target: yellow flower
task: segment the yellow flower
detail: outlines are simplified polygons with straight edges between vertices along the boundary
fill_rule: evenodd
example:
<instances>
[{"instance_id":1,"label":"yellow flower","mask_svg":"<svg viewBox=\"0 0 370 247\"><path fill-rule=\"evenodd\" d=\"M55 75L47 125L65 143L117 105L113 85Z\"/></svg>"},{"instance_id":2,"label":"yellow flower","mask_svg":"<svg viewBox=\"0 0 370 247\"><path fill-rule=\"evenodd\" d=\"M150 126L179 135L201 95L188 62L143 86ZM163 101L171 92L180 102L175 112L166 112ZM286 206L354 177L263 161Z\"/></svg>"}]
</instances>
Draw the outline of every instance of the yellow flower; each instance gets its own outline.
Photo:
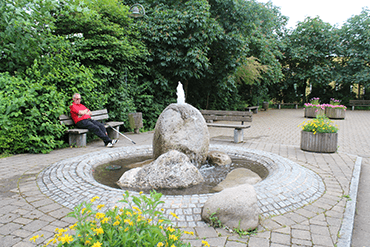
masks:
<instances>
[{"instance_id":1,"label":"yellow flower","mask_svg":"<svg viewBox=\"0 0 370 247\"><path fill-rule=\"evenodd\" d=\"M133 224L133 222L129 219L125 219L124 222L125 223L129 224L131 227Z\"/></svg>"},{"instance_id":2,"label":"yellow flower","mask_svg":"<svg viewBox=\"0 0 370 247\"><path fill-rule=\"evenodd\" d=\"M94 197L89 201L93 202L98 199L100 198L97 196Z\"/></svg>"},{"instance_id":3,"label":"yellow flower","mask_svg":"<svg viewBox=\"0 0 370 247\"><path fill-rule=\"evenodd\" d=\"M157 245L157 247L161 247L165 245L161 242L160 241Z\"/></svg>"},{"instance_id":4,"label":"yellow flower","mask_svg":"<svg viewBox=\"0 0 370 247\"><path fill-rule=\"evenodd\" d=\"M114 222L113 225L114 226L116 226L120 224L120 220L119 222L118 220Z\"/></svg>"},{"instance_id":5,"label":"yellow flower","mask_svg":"<svg viewBox=\"0 0 370 247\"><path fill-rule=\"evenodd\" d=\"M137 207L136 206L132 207L133 209L139 212L142 211Z\"/></svg>"},{"instance_id":6,"label":"yellow flower","mask_svg":"<svg viewBox=\"0 0 370 247\"><path fill-rule=\"evenodd\" d=\"M39 235L35 235L37 236L32 236L34 237L30 238L30 241L32 241L36 242L36 239L40 238L39 237Z\"/></svg>"},{"instance_id":7,"label":"yellow flower","mask_svg":"<svg viewBox=\"0 0 370 247\"><path fill-rule=\"evenodd\" d=\"M104 207L106 205L103 204L101 204L96 207L99 209L100 209Z\"/></svg>"},{"instance_id":8,"label":"yellow flower","mask_svg":"<svg viewBox=\"0 0 370 247\"><path fill-rule=\"evenodd\" d=\"M170 227L166 227L168 228L166 229L172 233L174 230L175 232L175 229Z\"/></svg>"},{"instance_id":9,"label":"yellow flower","mask_svg":"<svg viewBox=\"0 0 370 247\"><path fill-rule=\"evenodd\" d=\"M176 247L173 243L171 246L172 247Z\"/></svg>"},{"instance_id":10,"label":"yellow flower","mask_svg":"<svg viewBox=\"0 0 370 247\"><path fill-rule=\"evenodd\" d=\"M209 243L207 241L203 240L202 239L202 244L207 247L210 247Z\"/></svg>"},{"instance_id":11,"label":"yellow flower","mask_svg":"<svg viewBox=\"0 0 370 247\"><path fill-rule=\"evenodd\" d=\"M74 224L69 227L71 230L74 230L77 225L77 223Z\"/></svg>"},{"instance_id":12,"label":"yellow flower","mask_svg":"<svg viewBox=\"0 0 370 247\"><path fill-rule=\"evenodd\" d=\"M165 220L162 219L159 219L158 222L161 223Z\"/></svg>"},{"instance_id":13,"label":"yellow flower","mask_svg":"<svg viewBox=\"0 0 370 247\"><path fill-rule=\"evenodd\" d=\"M94 233L95 231L97 235L105 233L103 232L105 231L101 228L96 228L95 230L94 228Z\"/></svg>"},{"instance_id":14,"label":"yellow flower","mask_svg":"<svg viewBox=\"0 0 370 247\"><path fill-rule=\"evenodd\" d=\"M132 216L131 212L127 211L126 214L128 216Z\"/></svg>"},{"instance_id":15,"label":"yellow flower","mask_svg":"<svg viewBox=\"0 0 370 247\"><path fill-rule=\"evenodd\" d=\"M159 228L163 230L163 226L159 226Z\"/></svg>"},{"instance_id":16,"label":"yellow flower","mask_svg":"<svg viewBox=\"0 0 370 247\"><path fill-rule=\"evenodd\" d=\"M101 221L103 223L107 223L109 220L110 219L106 217Z\"/></svg>"},{"instance_id":17,"label":"yellow flower","mask_svg":"<svg viewBox=\"0 0 370 247\"><path fill-rule=\"evenodd\" d=\"M170 213L171 215L177 219L178 219L178 217L175 213L171 212Z\"/></svg>"},{"instance_id":18,"label":"yellow flower","mask_svg":"<svg viewBox=\"0 0 370 247\"><path fill-rule=\"evenodd\" d=\"M140 195L143 194L143 191L140 191L139 193Z\"/></svg>"},{"instance_id":19,"label":"yellow flower","mask_svg":"<svg viewBox=\"0 0 370 247\"><path fill-rule=\"evenodd\" d=\"M92 243L88 240L86 240L85 243L85 245Z\"/></svg>"},{"instance_id":20,"label":"yellow flower","mask_svg":"<svg viewBox=\"0 0 370 247\"><path fill-rule=\"evenodd\" d=\"M185 234L194 235L194 232L192 232L184 231Z\"/></svg>"},{"instance_id":21,"label":"yellow flower","mask_svg":"<svg viewBox=\"0 0 370 247\"><path fill-rule=\"evenodd\" d=\"M96 218L99 219L104 218L105 214L103 213L98 212L97 214L96 212Z\"/></svg>"},{"instance_id":22,"label":"yellow flower","mask_svg":"<svg viewBox=\"0 0 370 247\"><path fill-rule=\"evenodd\" d=\"M61 237L60 241L62 241L62 244L67 243L71 243L69 242L73 241L73 237L71 235L67 234L66 234L62 237Z\"/></svg>"},{"instance_id":23,"label":"yellow flower","mask_svg":"<svg viewBox=\"0 0 370 247\"><path fill-rule=\"evenodd\" d=\"M124 231L125 232L127 232L129 229L127 226Z\"/></svg>"},{"instance_id":24,"label":"yellow flower","mask_svg":"<svg viewBox=\"0 0 370 247\"><path fill-rule=\"evenodd\" d=\"M99 241L95 243L91 246L94 247L101 247L102 245Z\"/></svg>"},{"instance_id":25,"label":"yellow flower","mask_svg":"<svg viewBox=\"0 0 370 247\"><path fill-rule=\"evenodd\" d=\"M169 235L169 239L173 239L174 241L178 240L178 237L175 235Z\"/></svg>"}]
</instances>

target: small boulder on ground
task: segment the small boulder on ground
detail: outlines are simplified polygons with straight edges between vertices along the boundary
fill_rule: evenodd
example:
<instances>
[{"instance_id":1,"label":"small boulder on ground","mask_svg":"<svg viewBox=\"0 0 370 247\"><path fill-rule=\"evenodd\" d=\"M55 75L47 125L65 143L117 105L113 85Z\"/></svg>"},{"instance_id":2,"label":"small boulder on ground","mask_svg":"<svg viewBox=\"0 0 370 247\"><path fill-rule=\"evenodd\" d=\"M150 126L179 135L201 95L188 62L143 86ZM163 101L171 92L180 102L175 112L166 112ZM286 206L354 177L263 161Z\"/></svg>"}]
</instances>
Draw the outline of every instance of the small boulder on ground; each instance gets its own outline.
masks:
<instances>
[{"instance_id":1,"label":"small boulder on ground","mask_svg":"<svg viewBox=\"0 0 370 247\"><path fill-rule=\"evenodd\" d=\"M150 164L145 165L141 168L135 168L128 171L123 174L117 183L122 188L133 188L146 190L149 189L156 189L165 188L169 189L174 188L184 188L201 183L205 180L198 169L193 165L185 154L175 150L170 150L170 151L162 155Z\"/></svg>"},{"instance_id":2,"label":"small boulder on ground","mask_svg":"<svg viewBox=\"0 0 370 247\"><path fill-rule=\"evenodd\" d=\"M210 151L207 156L208 163L214 165L222 166L231 164L232 162L230 156L223 152L217 151Z\"/></svg>"},{"instance_id":3,"label":"small boulder on ground","mask_svg":"<svg viewBox=\"0 0 370 247\"><path fill-rule=\"evenodd\" d=\"M206 201L202 210L202 219L207 222L211 222L211 217L216 217L223 225L228 227L232 229L239 229L245 231L249 231L254 229L258 226L259 220L259 210L257 202L257 196L253 185L248 184L244 184L236 187L230 188L225 189L211 197Z\"/></svg>"}]
</instances>

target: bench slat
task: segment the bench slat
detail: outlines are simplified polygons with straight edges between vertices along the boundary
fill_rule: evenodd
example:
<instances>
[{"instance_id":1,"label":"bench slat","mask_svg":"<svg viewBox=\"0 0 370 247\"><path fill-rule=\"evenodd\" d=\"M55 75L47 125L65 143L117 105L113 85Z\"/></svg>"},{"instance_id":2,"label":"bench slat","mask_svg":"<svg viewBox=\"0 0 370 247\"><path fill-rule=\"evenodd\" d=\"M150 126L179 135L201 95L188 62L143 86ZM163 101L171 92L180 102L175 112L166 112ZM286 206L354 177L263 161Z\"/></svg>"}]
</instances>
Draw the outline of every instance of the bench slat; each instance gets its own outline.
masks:
<instances>
[{"instance_id":1,"label":"bench slat","mask_svg":"<svg viewBox=\"0 0 370 247\"><path fill-rule=\"evenodd\" d=\"M252 114L251 112L243 111L231 111L213 110L201 110L202 115L218 115L235 116L252 116Z\"/></svg>"},{"instance_id":2,"label":"bench slat","mask_svg":"<svg viewBox=\"0 0 370 247\"><path fill-rule=\"evenodd\" d=\"M239 121L248 122L252 122L252 118L249 116L211 116L213 115L209 116L205 115L203 116L206 121L208 120L223 121Z\"/></svg>"},{"instance_id":3,"label":"bench slat","mask_svg":"<svg viewBox=\"0 0 370 247\"><path fill-rule=\"evenodd\" d=\"M242 129L246 129L252 127L248 125L241 125L225 124L211 123L207 123L208 128L209 127L213 127L228 128Z\"/></svg>"}]
</instances>

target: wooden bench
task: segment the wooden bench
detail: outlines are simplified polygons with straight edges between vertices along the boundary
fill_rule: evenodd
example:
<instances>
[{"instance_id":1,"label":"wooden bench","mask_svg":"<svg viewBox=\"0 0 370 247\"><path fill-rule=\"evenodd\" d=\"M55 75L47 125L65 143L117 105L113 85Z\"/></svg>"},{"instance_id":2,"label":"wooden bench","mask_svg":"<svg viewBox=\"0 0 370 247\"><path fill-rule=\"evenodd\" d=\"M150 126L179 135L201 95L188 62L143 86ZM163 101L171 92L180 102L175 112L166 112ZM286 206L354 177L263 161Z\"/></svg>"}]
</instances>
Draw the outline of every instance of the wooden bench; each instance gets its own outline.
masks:
<instances>
[{"instance_id":1,"label":"wooden bench","mask_svg":"<svg viewBox=\"0 0 370 247\"><path fill-rule=\"evenodd\" d=\"M352 110L354 110L355 106L370 106L370 100L350 100L349 103L351 107L352 105Z\"/></svg>"},{"instance_id":2,"label":"wooden bench","mask_svg":"<svg viewBox=\"0 0 370 247\"><path fill-rule=\"evenodd\" d=\"M77 147L86 146L86 133L90 131L87 129L82 129L74 128L72 129L68 129L67 132L69 135L69 145L71 146L76 145ZM110 126L114 128L118 131L119 131L119 126L124 124L124 122L115 122L111 121L104 124L107 129L108 136L112 139L116 139L120 136L118 136L118 132L114 131L113 129L108 126ZM91 118L94 120L100 121L107 120L109 117L107 109L103 109L101 110L91 111L92 113ZM68 126L74 126L74 123L71 117L67 115L60 115L59 118L61 124Z\"/></svg>"},{"instance_id":3,"label":"wooden bench","mask_svg":"<svg viewBox=\"0 0 370 247\"><path fill-rule=\"evenodd\" d=\"M258 112L259 106L252 106L248 107L245 107L245 110L248 110L249 112L253 111L253 113L257 114Z\"/></svg>"},{"instance_id":4,"label":"wooden bench","mask_svg":"<svg viewBox=\"0 0 370 247\"><path fill-rule=\"evenodd\" d=\"M295 107L293 108L298 109L298 107L299 103L278 103L276 104L279 110L280 108L281 110L281 106L283 106L294 105Z\"/></svg>"},{"instance_id":5,"label":"wooden bench","mask_svg":"<svg viewBox=\"0 0 370 247\"><path fill-rule=\"evenodd\" d=\"M207 126L210 127L230 128L234 128L234 142L237 143L243 142L243 129L251 128L250 127L250 125L244 125L244 122L252 122L252 117L253 113L252 112L242 111L229 111L207 110L201 110L201 112L203 116L207 123ZM236 124L231 124L213 123L213 121L240 121L241 123L240 125Z\"/></svg>"}]
</instances>

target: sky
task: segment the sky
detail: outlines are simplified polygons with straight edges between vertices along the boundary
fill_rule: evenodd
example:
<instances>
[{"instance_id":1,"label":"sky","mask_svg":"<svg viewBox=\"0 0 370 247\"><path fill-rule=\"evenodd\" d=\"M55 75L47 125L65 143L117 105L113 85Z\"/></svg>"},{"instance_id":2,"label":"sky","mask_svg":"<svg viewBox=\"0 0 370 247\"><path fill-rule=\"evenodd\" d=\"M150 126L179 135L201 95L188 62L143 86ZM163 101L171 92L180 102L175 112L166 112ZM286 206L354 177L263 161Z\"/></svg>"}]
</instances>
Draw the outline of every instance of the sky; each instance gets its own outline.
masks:
<instances>
[{"instance_id":1,"label":"sky","mask_svg":"<svg viewBox=\"0 0 370 247\"><path fill-rule=\"evenodd\" d=\"M370 8L370 0L351 0L347 1L343 0L309 0L311 1L303 0L270 0L275 6L280 7L280 12L284 15L290 17L287 26L289 28L295 28L297 23L302 21L308 16L313 18L317 16L322 20L338 27L341 27L344 22L354 15L359 15L361 12L363 7L367 7ZM265 3L270 1L268 0L257 0L259 2Z\"/></svg>"}]
</instances>

